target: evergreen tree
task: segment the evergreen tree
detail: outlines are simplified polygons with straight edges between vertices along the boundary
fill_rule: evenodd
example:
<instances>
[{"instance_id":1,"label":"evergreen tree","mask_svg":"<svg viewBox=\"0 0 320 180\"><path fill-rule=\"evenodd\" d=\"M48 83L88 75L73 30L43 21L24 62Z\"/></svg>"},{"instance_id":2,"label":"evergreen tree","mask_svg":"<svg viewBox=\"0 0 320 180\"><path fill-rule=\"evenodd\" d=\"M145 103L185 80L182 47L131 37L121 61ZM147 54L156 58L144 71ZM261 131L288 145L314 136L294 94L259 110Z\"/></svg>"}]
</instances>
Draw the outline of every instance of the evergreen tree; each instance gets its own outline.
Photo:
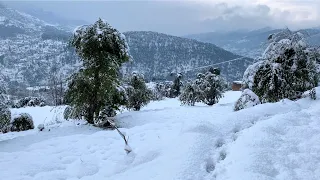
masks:
<instances>
[{"instance_id":1,"label":"evergreen tree","mask_svg":"<svg viewBox=\"0 0 320 180\"><path fill-rule=\"evenodd\" d=\"M221 72L219 68L216 68L210 67L208 71L213 74L218 75L220 76Z\"/></svg>"},{"instance_id":2,"label":"evergreen tree","mask_svg":"<svg viewBox=\"0 0 320 180\"><path fill-rule=\"evenodd\" d=\"M175 78L173 82L173 84L171 89L171 93L170 93L172 98L178 97L181 93L182 81L182 74L180 73L178 73Z\"/></svg>"},{"instance_id":3,"label":"evergreen tree","mask_svg":"<svg viewBox=\"0 0 320 180\"><path fill-rule=\"evenodd\" d=\"M256 94L259 96L262 102L276 102L282 99L287 98L292 100L300 97L302 93L315 87L318 85L318 79L316 63L319 58L318 52L312 48L308 48L301 33L296 33L286 30L278 34L275 34L269 37L270 44L261 58L253 65L248 68L244 75L244 81L247 87L251 89Z\"/></svg>"},{"instance_id":4,"label":"evergreen tree","mask_svg":"<svg viewBox=\"0 0 320 180\"><path fill-rule=\"evenodd\" d=\"M185 85L181 94L179 98L182 104L192 106L196 105L195 104L195 103L200 101L199 96L199 91L200 91L198 86L197 85L194 81L190 81Z\"/></svg>"},{"instance_id":5,"label":"evergreen tree","mask_svg":"<svg viewBox=\"0 0 320 180\"><path fill-rule=\"evenodd\" d=\"M2 74L0 74L0 107L6 106L7 104L6 94L7 92L7 83L6 83Z\"/></svg>"},{"instance_id":6,"label":"evergreen tree","mask_svg":"<svg viewBox=\"0 0 320 180\"><path fill-rule=\"evenodd\" d=\"M196 80L196 83L199 87L200 92L199 93L200 98L199 96L200 101L210 106L217 103L223 96L224 91L225 93L225 85L226 83L223 78L219 75L220 71L217 69L210 69L209 71L204 74L198 74L198 76Z\"/></svg>"},{"instance_id":7,"label":"evergreen tree","mask_svg":"<svg viewBox=\"0 0 320 180\"><path fill-rule=\"evenodd\" d=\"M98 116L100 112L105 106L119 104L113 101L114 94L118 91L119 82L118 78L121 65L129 60L128 46L123 35L107 23L100 19L92 25L87 26L83 26L77 29L71 41L71 45L75 48L76 52L80 58L83 66L81 70L73 75L70 80L68 92L66 94L67 101L77 109L81 109L83 111L85 119L90 123L94 123L94 121Z\"/></svg>"},{"instance_id":8,"label":"evergreen tree","mask_svg":"<svg viewBox=\"0 0 320 180\"><path fill-rule=\"evenodd\" d=\"M164 97L171 98L171 94L172 90L171 89L173 85L173 82L171 81L166 81L164 82L156 83L156 87L155 88L156 92L160 94L160 99L162 95L163 98Z\"/></svg>"},{"instance_id":9,"label":"evergreen tree","mask_svg":"<svg viewBox=\"0 0 320 180\"><path fill-rule=\"evenodd\" d=\"M6 82L5 82L2 74L0 74L0 132L7 132L7 127L9 127L11 118L11 113L10 109L7 108L7 103L6 92L7 86Z\"/></svg>"},{"instance_id":10,"label":"evergreen tree","mask_svg":"<svg viewBox=\"0 0 320 180\"><path fill-rule=\"evenodd\" d=\"M148 89L145 83L143 76L139 74L135 73L134 72L132 76L129 80L127 90L127 99L128 97L127 107L128 109L132 109L135 111L139 111L141 108L142 107L149 103L151 99L151 94L152 94L151 90Z\"/></svg>"},{"instance_id":11,"label":"evergreen tree","mask_svg":"<svg viewBox=\"0 0 320 180\"><path fill-rule=\"evenodd\" d=\"M8 108L4 106L0 106L0 132L5 132L9 131L7 130L10 124L11 118L11 112L9 108L8 110Z\"/></svg>"}]
</instances>

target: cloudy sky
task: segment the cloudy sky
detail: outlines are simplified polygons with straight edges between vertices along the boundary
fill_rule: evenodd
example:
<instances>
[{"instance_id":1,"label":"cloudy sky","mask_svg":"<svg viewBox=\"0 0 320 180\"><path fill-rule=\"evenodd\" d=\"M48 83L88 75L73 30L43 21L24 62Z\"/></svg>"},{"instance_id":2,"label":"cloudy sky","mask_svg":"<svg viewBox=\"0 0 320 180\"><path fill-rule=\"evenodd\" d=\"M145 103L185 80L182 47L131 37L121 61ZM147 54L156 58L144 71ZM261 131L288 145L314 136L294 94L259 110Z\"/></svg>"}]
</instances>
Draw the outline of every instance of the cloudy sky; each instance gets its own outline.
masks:
<instances>
[{"instance_id":1,"label":"cloudy sky","mask_svg":"<svg viewBox=\"0 0 320 180\"><path fill-rule=\"evenodd\" d=\"M176 35L182 35L205 32L216 31L229 31L241 29L256 29L268 26L276 28L281 28L288 27L295 30L295 29L320 26L320 0L220 0L168 1L170 0L162 1L102 1L78 1L39 1L22 1L10 3L16 7L31 8L40 8L44 10L49 11L61 16L72 19L80 19L92 23L100 17L106 20L112 25L121 31L140 30L148 30L161 32Z\"/></svg>"}]
</instances>

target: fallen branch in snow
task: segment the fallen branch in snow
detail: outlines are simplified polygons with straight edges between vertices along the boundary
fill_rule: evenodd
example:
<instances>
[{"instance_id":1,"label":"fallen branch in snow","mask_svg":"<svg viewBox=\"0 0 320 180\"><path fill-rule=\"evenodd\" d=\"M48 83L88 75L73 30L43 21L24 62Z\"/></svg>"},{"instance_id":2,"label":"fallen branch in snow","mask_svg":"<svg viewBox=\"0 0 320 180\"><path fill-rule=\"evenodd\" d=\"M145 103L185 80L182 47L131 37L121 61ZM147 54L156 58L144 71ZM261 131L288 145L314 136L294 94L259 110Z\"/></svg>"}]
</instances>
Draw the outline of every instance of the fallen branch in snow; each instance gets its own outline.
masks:
<instances>
[{"instance_id":1,"label":"fallen branch in snow","mask_svg":"<svg viewBox=\"0 0 320 180\"><path fill-rule=\"evenodd\" d=\"M106 120L110 123L111 126L115 128L123 139L124 139L125 143L125 147L124 151L125 150L128 155L132 150L128 143L129 137L128 138L124 135L126 134L124 134L116 127L115 123L110 120Z\"/></svg>"}]
</instances>

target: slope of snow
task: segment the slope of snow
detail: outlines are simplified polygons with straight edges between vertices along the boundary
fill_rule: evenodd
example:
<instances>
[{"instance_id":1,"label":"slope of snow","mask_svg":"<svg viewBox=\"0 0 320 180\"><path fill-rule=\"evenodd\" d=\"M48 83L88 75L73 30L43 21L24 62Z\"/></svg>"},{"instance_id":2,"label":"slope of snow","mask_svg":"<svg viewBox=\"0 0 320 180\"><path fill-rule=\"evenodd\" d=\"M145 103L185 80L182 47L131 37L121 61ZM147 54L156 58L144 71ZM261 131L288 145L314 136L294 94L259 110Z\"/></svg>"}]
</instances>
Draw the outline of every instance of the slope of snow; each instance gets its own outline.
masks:
<instances>
[{"instance_id":1,"label":"slope of snow","mask_svg":"<svg viewBox=\"0 0 320 180\"><path fill-rule=\"evenodd\" d=\"M319 100L313 101L307 98L295 102L286 100L277 103L260 105L233 113L233 104L240 96L240 92L226 92L225 97L217 104L211 107L200 104L194 107L181 106L177 99L168 99L158 102L153 102L138 112L125 112L117 116L117 122L121 129L129 138L129 144L134 151L127 155L124 150L125 144L116 131L101 130L88 125L83 125L73 122L58 121L58 126L51 126L49 131L39 132L35 130L16 133L0 134L0 166L1 178L13 180L64 179L73 180L77 179L90 180L98 179L117 180L138 179L155 180L174 179L189 180L218 179L225 180L274 179L299 179L312 180L320 179L320 142ZM45 117L53 116L48 108L39 109L27 108L23 110L29 112L34 118L36 122L41 122ZM320 88L316 92L320 94Z\"/></svg>"},{"instance_id":2,"label":"slope of snow","mask_svg":"<svg viewBox=\"0 0 320 180\"><path fill-rule=\"evenodd\" d=\"M63 121L63 114L65 107L65 106L52 107L50 106L47 106L43 107L31 107L19 108L15 108L11 109L12 116L22 113L27 113L31 115L33 119L35 127L36 127L40 124L42 124L49 125L58 123Z\"/></svg>"}]
</instances>

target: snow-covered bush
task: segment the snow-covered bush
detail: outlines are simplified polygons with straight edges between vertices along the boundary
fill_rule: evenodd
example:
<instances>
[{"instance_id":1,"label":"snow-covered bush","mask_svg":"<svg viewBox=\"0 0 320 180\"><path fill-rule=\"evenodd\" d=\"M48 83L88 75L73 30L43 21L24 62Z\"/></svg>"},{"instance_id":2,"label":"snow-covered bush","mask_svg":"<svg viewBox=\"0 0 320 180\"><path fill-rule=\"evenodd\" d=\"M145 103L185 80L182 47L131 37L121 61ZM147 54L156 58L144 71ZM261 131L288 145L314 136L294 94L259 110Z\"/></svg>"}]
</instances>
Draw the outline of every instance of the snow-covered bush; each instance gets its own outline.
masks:
<instances>
[{"instance_id":1,"label":"snow-covered bush","mask_svg":"<svg viewBox=\"0 0 320 180\"><path fill-rule=\"evenodd\" d=\"M39 124L37 127L39 131L43 131L45 128L44 124Z\"/></svg>"},{"instance_id":2,"label":"snow-covered bush","mask_svg":"<svg viewBox=\"0 0 320 180\"><path fill-rule=\"evenodd\" d=\"M211 68L205 73L198 73L195 81L189 81L185 86L182 93L179 98L183 105L184 104L194 106L196 101L197 102L202 102L206 104L211 106L212 105L218 103L219 99L222 98L226 88L226 83L224 79L219 75L221 70L217 69Z\"/></svg>"},{"instance_id":3,"label":"snow-covered bush","mask_svg":"<svg viewBox=\"0 0 320 180\"><path fill-rule=\"evenodd\" d=\"M82 115L81 111L76 109L76 108L69 106L67 106L64 111L63 116L64 114L64 119L67 120L71 119L78 120L82 119Z\"/></svg>"},{"instance_id":4,"label":"snow-covered bush","mask_svg":"<svg viewBox=\"0 0 320 180\"><path fill-rule=\"evenodd\" d=\"M316 92L315 88L312 88L309 92L310 97L312 100L316 100Z\"/></svg>"},{"instance_id":5,"label":"snow-covered bush","mask_svg":"<svg viewBox=\"0 0 320 180\"><path fill-rule=\"evenodd\" d=\"M156 89L150 89L151 95L151 100L154 101L159 101L164 99L164 97L161 92L160 92Z\"/></svg>"},{"instance_id":6,"label":"snow-covered bush","mask_svg":"<svg viewBox=\"0 0 320 180\"><path fill-rule=\"evenodd\" d=\"M242 94L235 104L234 111L239 111L239 110L255 106L261 103L258 96L253 92L249 89L245 89L242 93Z\"/></svg>"},{"instance_id":7,"label":"snow-covered bush","mask_svg":"<svg viewBox=\"0 0 320 180\"><path fill-rule=\"evenodd\" d=\"M14 116L12 121L11 124L11 131L23 131L31 129L34 129L34 125L32 117L27 113L21 113L21 114Z\"/></svg>"},{"instance_id":8,"label":"snow-covered bush","mask_svg":"<svg viewBox=\"0 0 320 180\"><path fill-rule=\"evenodd\" d=\"M204 103L211 106L212 105L218 103L219 99L221 99L223 96L224 91L225 93L225 88L226 84L224 79L220 76L216 74L215 73L214 69L212 69L204 74L200 73L197 76L196 82L195 83L199 88L199 100Z\"/></svg>"},{"instance_id":9,"label":"snow-covered bush","mask_svg":"<svg viewBox=\"0 0 320 180\"><path fill-rule=\"evenodd\" d=\"M158 96L170 98L172 97L172 91L171 89L173 85L173 82L171 81L164 81L166 82L161 82L157 83L155 88L156 92L160 95Z\"/></svg>"},{"instance_id":10,"label":"snow-covered bush","mask_svg":"<svg viewBox=\"0 0 320 180\"><path fill-rule=\"evenodd\" d=\"M187 105L194 106L196 102L200 102L199 93L199 88L195 83L195 82L190 81L185 85L181 94L179 98L182 104Z\"/></svg>"},{"instance_id":11,"label":"snow-covered bush","mask_svg":"<svg viewBox=\"0 0 320 180\"><path fill-rule=\"evenodd\" d=\"M38 106L42 107L46 105L45 101L41 98L37 97L27 97L20 99L20 100L12 106L15 108L20 108L28 106L34 106L32 107Z\"/></svg>"},{"instance_id":12,"label":"snow-covered bush","mask_svg":"<svg viewBox=\"0 0 320 180\"><path fill-rule=\"evenodd\" d=\"M114 118L112 118L116 116L116 112L115 109L109 106L106 106L101 112L100 110L99 116L95 121L95 126L103 128L113 128L112 124L109 123L112 122L113 122Z\"/></svg>"},{"instance_id":13,"label":"snow-covered bush","mask_svg":"<svg viewBox=\"0 0 320 180\"><path fill-rule=\"evenodd\" d=\"M116 110L113 108L109 106L106 106L101 112L100 110L99 117L105 118L108 117L115 117L116 115Z\"/></svg>"},{"instance_id":14,"label":"snow-covered bush","mask_svg":"<svg viewBox=\"0 0 320 180\"><path fill-rule=\"evenodd\" d=\"M3 106L1 107L0 108L0 131L5 132L7 132L6 128L7 130L7 128L10 124L11 117L11 113L9 109Z\"/></svg>"},{"instance_id":15,"label":"snow-covered bush","mask_svg":"<svg viewBox=\"0 0 320 180\"><path fill-rule=\"evenodd\" d=\"M314 49L308 47L301 33L296 33L286 30L278 34L273 35L269 37L270 43L263 55L257 60L260 60L247 69L244 75L244 81L246 84L246 88L249 88L259 96L262 102L276 102L282 99L287 98L293 100L301 97L302 93L315 87L318 85L318 78L316 62L319 60L319 53Z\"/></svg>"},{"instance_id":16,"label":"snow-covered bush","mask_svg":"<svg viewBox=\"0 0 320 180\"><path fill-rule=\"evenodd\" d=\"M142 107L149 103L151 99L151 92L147 87L145 82L143 76L136 73L133 73L132 77L129 79L128 86L126 89L128 101L126 106L128 109L132 109L136 111L139 111L141 108Z\"/></svg>"},{"instance_id":17,"label":"snow-covered bush","mask_svg":"<svg viewBox=\"0 0 320 180\"><path fill-rule=\"evenodd\" d=\"M183 84L182 83L182 77L183 77L181 73L177 73L172 85L171 89L170 89L171 91L169 96L172 98L178 97L181 93L181 88Z\"/></svg>"}]
</instances>

